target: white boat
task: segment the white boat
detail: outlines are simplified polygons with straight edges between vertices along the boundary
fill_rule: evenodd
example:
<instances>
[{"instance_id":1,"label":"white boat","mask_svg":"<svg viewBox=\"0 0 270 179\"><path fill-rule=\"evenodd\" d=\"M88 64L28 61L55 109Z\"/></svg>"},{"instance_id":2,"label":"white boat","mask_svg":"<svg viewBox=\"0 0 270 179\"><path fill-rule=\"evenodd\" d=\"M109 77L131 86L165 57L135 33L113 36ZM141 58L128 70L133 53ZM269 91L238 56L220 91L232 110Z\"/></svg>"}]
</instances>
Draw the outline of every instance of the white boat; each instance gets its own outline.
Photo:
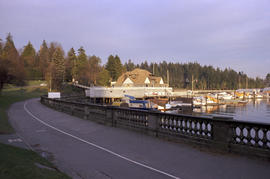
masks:
<instances>
[{"instance_id":1,"label":"white boat","mask_svg":"<svg viewBox=\"0 0 270 179\"><path fill-rule=\"evenodd\" d=\"M199 106L212 105L216 105L217 103L217 99L208 95L209 96L203 97L204 96L194 97L193 100L193 106Z\"/></svg>"},{"instance_id":2,"label":"white boat","mask_svg":"<svg viewBox=\"0 0 270 179\"><path fill-rule=\"evenodd\" d=\"M218 99L226 100L230 100L234 97L232 95L225 92L220 92L222 93L218 93Z\"/></svg>"},{"instance_id":3,"label":"white boat","mask_svg":"<svg viewBox=\"0 0 270 179\"><path fill-rule=\"evenodd\" d=\"M256 94L255 98L258 99L262 99L263 97L264 96L260 94Z\"/></svg>"},{"instance_id":4,"label":"white boat","mask_svg":"<svg viewBox=\"0 0 270 179\"><path fill-rule=\"evenodd\" d=\"M193 106L202 106L206 105L206 102L205 97L204 99L201 95L200 97L194 97L193 100Z\"/></svg>"},{"instance_id":5,"label":"white boat","mask_svg":"<svg viewBox=\"0 0 270 179\"><path fill-rule=\"evenodd\" d=\"M165 108L168 109L172 109L179 108L183 106L190 106L193 104L189 103L184 103L181 101L171 101L165 105Z\"/></svg>"}]
</instances>

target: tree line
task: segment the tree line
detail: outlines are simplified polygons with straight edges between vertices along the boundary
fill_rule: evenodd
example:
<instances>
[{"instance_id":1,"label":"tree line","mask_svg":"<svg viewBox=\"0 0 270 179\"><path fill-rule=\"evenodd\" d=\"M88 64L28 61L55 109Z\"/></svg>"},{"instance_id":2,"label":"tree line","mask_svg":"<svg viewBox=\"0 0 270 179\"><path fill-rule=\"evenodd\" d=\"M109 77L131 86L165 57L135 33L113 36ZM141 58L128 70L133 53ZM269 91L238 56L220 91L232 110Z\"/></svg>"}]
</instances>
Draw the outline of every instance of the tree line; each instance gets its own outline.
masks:
<instances>
[{"instance_id":1,"label":"tree line","mask_svg":"<svg viewBox=\"0 0 270 179\"><path fill-rule=\"evenodd\" d=\"M11 34L8 34L4 43L0 38L0 89L2 89L5 83L11 83L17 85L24 85L26 80L46 80L51 90L61 90L62 83L74 81L86 85L99 85L103 86L108 85L111 77L109 71L105 67L101 65L101 59L96 56L87 56L83 47L81 47L76 51L72 47L68 52L66 56L61 44L55 42L47 43L44 39L38 51L36 51L30 41L19 53L15 46ZM117 57L110 56L109 58L114 60ZM121 73L121 70L117 72Z\"/></svg>"},{"instance_id":2,"label":"tree line","mask_svg":"<svg viewBox=\"0 0 270 179\"><path fill-rule=\"evenodd\" d=\"M149 65L147 61L140 64L135 64L130 60L124 64L125 69L129 71L135 68L140 68L145 69L149 71L156 76L160 76L172 87L176 88L191 89L193 84L193 88L196 89L206 90L213 89L221 89L228 90L232 89L251 88L262 88L270 85L270 74L269 72L264 80L258 77L254 78L248 77L245 73L241 72L236 72L235 70L228 68L222 70L219 68L215 68L210 65L206 66L206 65L203 66L196 62L184 63L173 63L164 61L160 63L150 63ZM167 78L167 72L169 72L169 81Z\"/></svg>"},{"instance_id":3,"label":"tree line","mask_svg":"<svg viewBox=\"0 0 270 179\"><path fill-rule=\"evenodd\" d=\"M12 83L18 85L24 85L26 80L46 80L51 90L61 90L62 84L69 82L77 82L84 85L93 86L109 86L111 81L116 81L119 76L126 71L130 71L136 68L141 68L147 70L157 76L161 76L168 83L167 74L169 72L169 83L171 87L190 89L193 83L194 89L226 89L249 88L261 88L270 84L270 73L265 79L255 78L250 78L242 72L237 72L231 69L222 70L211 66L203 66L198 63L168 63L164 61L160 63L149 63L146 61L139 64L134 64L131 59L123 65L119 56L110 55L106 64L102 65L100 58L94 55L90 56L86 55L85 49L81 46L77 51L72 47L66 55L60 44L55 42L47 43L44 39L38 52L30 42L20 51L17 50L13 41L11 34L8 34L4 43L0 38L0 91L5 83Z\"/></svg>"}]
</instances>

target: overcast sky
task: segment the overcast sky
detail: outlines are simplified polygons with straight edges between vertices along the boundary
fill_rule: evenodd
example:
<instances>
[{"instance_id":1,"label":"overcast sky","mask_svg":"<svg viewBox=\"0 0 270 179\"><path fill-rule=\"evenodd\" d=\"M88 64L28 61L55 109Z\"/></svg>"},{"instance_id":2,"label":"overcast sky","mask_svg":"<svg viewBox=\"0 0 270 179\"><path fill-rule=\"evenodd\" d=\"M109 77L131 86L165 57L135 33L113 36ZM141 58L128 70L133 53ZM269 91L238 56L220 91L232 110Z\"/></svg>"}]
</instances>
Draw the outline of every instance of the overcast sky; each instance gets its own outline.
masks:
<instances>
[{"instance_id":1,"label":"overcast sky","mask_svg":"<svg viewBox=\"0 0 270 179\"><path fill-rule=\"evenodd\" d=\"M242 71L253 77L259 76L264 78L270 71L270 0L168 0L51 0L0 0L0 38L5 39L8 32L12 34L16 46L19 50L30 40L37 50L44 39L48 42L55 41L61 43L66 53L72 46L76 49L83 45L88 55L100 56L104 64L110 54L118 54L124 64L130 58L135 64L146 60L150 62L159 62L164 60L168 62L197 62L203 65L212 65L223 69L229 67L238 71Z\"/></svg>"}]
</instances>

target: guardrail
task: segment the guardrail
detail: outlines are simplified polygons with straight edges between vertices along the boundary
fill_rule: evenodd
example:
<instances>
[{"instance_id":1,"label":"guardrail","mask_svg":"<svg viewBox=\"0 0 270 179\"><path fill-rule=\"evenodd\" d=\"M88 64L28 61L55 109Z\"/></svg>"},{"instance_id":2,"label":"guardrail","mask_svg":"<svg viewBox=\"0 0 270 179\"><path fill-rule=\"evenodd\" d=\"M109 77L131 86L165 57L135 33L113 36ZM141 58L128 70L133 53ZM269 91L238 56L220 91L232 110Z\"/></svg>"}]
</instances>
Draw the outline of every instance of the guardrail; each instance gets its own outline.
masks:
<instances>
[{"instance_id":1,"label":"guardrail","mask_svg":"<svg viewBox=\"0 0 270 179\"><path fill-rule=\"evenodd\" d=\"M148 111L111 106L107 106L68 101L63 99L50 99L42 95L41 99L41 103L54 109L82 118L115 127L121 127L141 132L150 135L167 139L173 141L190 143L209 148L220 151L238 153L251 156L261 157L270 161L270 124L258 123L254 122L236 121L231 118L217 117L200 117L188 115L176 114L171 114L152 111Z\"/></svg>"}]
</instances>

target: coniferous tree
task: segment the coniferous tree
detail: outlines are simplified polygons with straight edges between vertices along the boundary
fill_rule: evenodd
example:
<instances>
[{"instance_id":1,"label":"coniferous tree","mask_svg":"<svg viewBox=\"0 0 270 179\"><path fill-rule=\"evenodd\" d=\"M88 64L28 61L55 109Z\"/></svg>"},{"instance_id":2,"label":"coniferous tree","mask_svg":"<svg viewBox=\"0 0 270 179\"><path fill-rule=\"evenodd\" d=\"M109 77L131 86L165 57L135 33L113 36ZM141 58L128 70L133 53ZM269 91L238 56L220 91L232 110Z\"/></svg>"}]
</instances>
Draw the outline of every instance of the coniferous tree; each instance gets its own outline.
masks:
<instances>
[{"instance_id":1,"label":"coniferous tree","mask_svg":"<svg viewBox=\"0 0 270 179\"><path fill-rule=\"evenodd\" d=\"M115 67L114 62L114 56L112 55L111 54L108 58L108 60L105 66L107 71L109 72L111 78L113 78L115 76L115 72L114 65Z\"/></svg>"},{"instance_id":2,"label":"coniferous tree","mask_svg":"<svg viewBox=\"0 0 270 179\"><path fill-rule=\"evenodd\" d=\"M49 66L50 59L49 50L47 44L45 40L43 40L43 41L38 54L39 64L39 69L41 73L42 79L45 79L46 72Z\"/></svg>"},{"instance_id":3,"label":"coniferous tree","mask_svg":"<svg viewBox=\"0 0 270 179\"><path fill-rule=\"evenodd\" d=\"M71 48L65 61L65 80L70 82L71 81L73 80L73 74L72 70L74 66L74 65L76 62L76 56L75 52L73 48Z\"/></svg>"},{"instance_id":4,"label":"coniferous tree","mask_svg":"<svg viewBox=\"0 0 270 179\"><path fill-rule=\"evenodd\" d=\"M4 84L8 82L8 71L7 66L8 66L2 58L2 51L3 47L2 43L2 39L0 39L0 95L2 90L2 89L4 85Z\"/></svg>"},{"instance_id":5,"label":"coniferous tree","mask_svg":"<svg viewBox=\"0 0 270 179\"><path fill-rule=\"evenodd\" d=\"M49 83L51 86L49 87L53 90L60 90L64 81L65 75L65 64L64 53L61 47L56 47L56 48L52 57L52 61L50 65L49 78Z\"/></svg>"},{"instance_id":6,"label":"coniferous tree","mask_svg":"<svg viewBox=\"0 0 270 179\"><path fill-rule=\"evenodd\" d=\"M14 44L11 34L9 33L6 39L6 42L4 47L2 51L2 60L6 61L3 63L7 65L8 77L10 79L9 81L17 85L23 85L24 83L25 74L23 61L21 60L20 60L18 52Z\"/></svg>"},{"instance_id":7,"label":"coniferous tree","mask_svg":"<svg viewBox=\"0 0 270 179\"><path fill-rule=\"evenodd\" d=\"M121 74L122 76L123 70L123 66L120 59L117 55L115 57L111 55L108 58L108 60L106 66L106 70L108 70L111 78L113 80L111 81L116 81Z\"/></svg>"},{"instance_id":8,"label":"coniferous tree","mask_svg":"<svg viewBox=\"0 0 270 179\"><path fill-rule=\"evenodd\" d=\"M131 71L135 69L135 65L129 58L128 63L127 61L124 65L126 71Z\"/></svg>"},{"instance_id":9,"label":"coniferous tree","mask_svg":"<svg viewBox=\"0 0 270 179\"><path fill-rule=\"evenodd\" d=\"M90 76L89 78L89 73L88 68L89 70L89 65L87 60L87 56L83 47L80 47L78 50L77 64L78 70L78 79L79 83L86 85L87 85L91 84L89 83L90 79L89 81Z\"/></svg>"},{"instance_id":10,"label":"coniferous tree","mask_svg":"<svg viewBox=\"0 0 270 179\"><path fill-rule=\"evenodd\" d=\"M265 78L265 85L266 87L270 87L270 73L268 73Z\"/></svg>"},{"instance_id":11,"label":"coniferous tree","mask_svg":"<svg viewBox=\"0 0 270 179\"><path fill-rule=\"evenodd\" d=\"M49 50L48 48L49 52L49 62L53 61L52 60L52 58L57 47L58 49L58 47L63 48L60 46L62 45L56 42L51 42L50 45Z\"/></svg>"},{"instance_id":12,"label":"coniferous tree","mask_svg":"<svg viewBox=\"0 0 270 179\"><path fill-rule=\"evenodd\" d=\"M95 86L97 82L97 77L100 71L101 71L101 67L100 62L101 64L101 60L100 58L95 56L91 56L88 61L90 68L89 67L90 79L90 83L94 84Z\"/></svg>"},{"instance_id":13,"label":"coniferous tree","mask_svg":"<svg viewBox=\"0 0 270 179\"><path fill-rule=\"evenodd\" d=\"M78 80L78 66L77 57L74 49L72 48L71 48L68 53L68 55L67 60L70 66L71 63L71 71L72 81L74 81Z\"/></svg>"},{"instance_id":14,"label":"coniferous tree","mask_svg":"<svg viewBox=\"0 0 270 179\"><path fill-rule=\"evenodd\" d=\"M104 68L102 68L97 77L97 85L100 86L109 86L110 84L110 76L109 71Z\"/></svg>"},{"instance_id":15,"label":"coniferous tree","mask_svg":"<svg viewBox=\"0 0 270 179\"><path fill-rule=\"evenodd\" d=\"M2 60L2 58L0 55L0 95L3 87L4 85L4 84L9 82L9 77L8 70L7 66L8 66L6 61Z\"/></svg>"},{"instance_id":16,"label":"coniferous tree","mask_svg":"<svg viewBox=\"0 0 270 179\"><path fill-rule=\"evenodd\" d=\"M35 50L32 45L30 41L24 48L24 49L21 55L21 59L24 63L24 66L26 74L26 79L31 80L36 80L41 78L41 74L38 68L39 68L39 65L37 61L36 54Z\"/></svg>"}]
</instances>

